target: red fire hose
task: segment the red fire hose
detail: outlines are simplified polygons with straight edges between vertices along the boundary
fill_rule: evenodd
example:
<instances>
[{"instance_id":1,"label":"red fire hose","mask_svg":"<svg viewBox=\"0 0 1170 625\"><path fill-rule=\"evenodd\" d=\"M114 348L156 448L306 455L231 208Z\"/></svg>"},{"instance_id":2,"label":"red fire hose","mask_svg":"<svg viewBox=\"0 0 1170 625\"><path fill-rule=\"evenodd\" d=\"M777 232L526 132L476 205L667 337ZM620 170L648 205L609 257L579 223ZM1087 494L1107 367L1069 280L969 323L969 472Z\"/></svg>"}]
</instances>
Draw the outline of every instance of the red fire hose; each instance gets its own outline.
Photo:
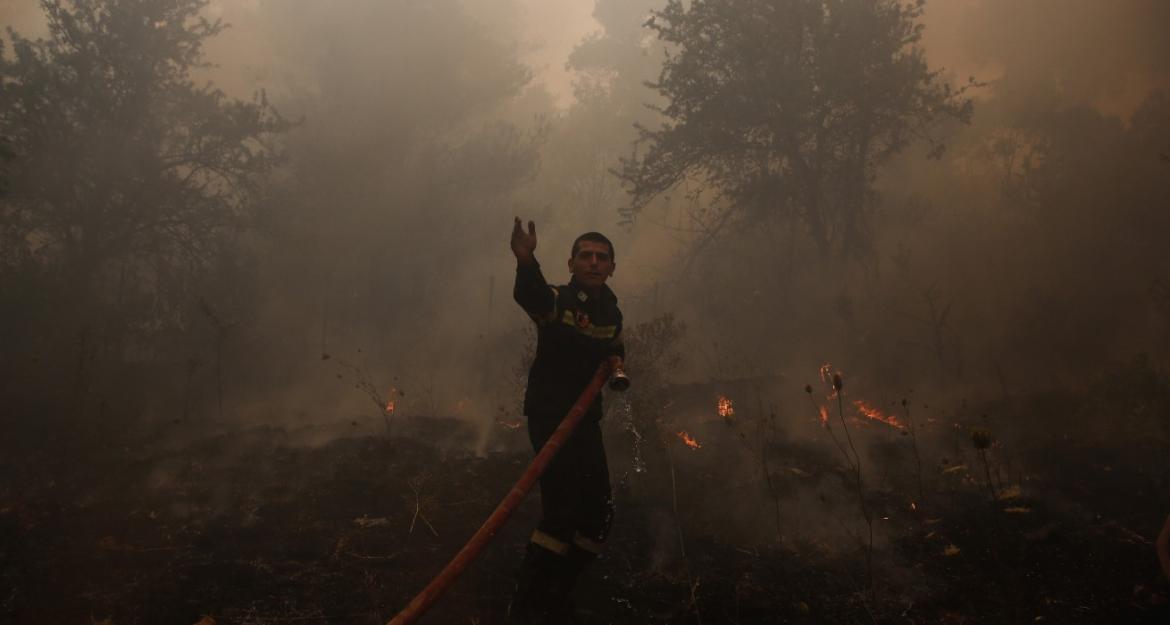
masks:
<instances>
[{"instance_id":1,"label":"red fire hose","mask_svg":"<svg viewBox=\"0 0 1170 625\"><path fill-rule=\"evenodd\" d=\"M389 621L387 625L407 625L413 623L431 607L454 581L470 564L507 520L520 503L577 426L610 374L611 366L607 361L599 366L590 383L508 494L466 544L447 565L405 608Z\"/></svg>"}]
</instances>

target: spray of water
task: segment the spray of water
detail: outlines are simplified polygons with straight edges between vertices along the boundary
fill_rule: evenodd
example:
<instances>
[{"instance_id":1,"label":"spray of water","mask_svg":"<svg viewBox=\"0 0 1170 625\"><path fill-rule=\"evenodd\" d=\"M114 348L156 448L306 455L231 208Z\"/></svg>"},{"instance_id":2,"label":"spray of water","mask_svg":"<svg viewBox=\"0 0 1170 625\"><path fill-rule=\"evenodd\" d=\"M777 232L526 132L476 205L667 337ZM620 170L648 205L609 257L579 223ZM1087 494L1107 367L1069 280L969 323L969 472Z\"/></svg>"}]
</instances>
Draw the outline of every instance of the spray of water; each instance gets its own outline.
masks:
<instances>
[{"instance_id":1,"label":"spray of water","mask_svg":"<svg viewBox=\"0 0 1170 625\"><path fill-rule=\"evenodd\" d=\"M636 474L645 473L647 469L642 454L642 446L644 438L638 430L634 421L630 402L623 397L621 410L623 417L622 423L625 430L633 435L633 469Z\"/></svg>"}]
</instances>

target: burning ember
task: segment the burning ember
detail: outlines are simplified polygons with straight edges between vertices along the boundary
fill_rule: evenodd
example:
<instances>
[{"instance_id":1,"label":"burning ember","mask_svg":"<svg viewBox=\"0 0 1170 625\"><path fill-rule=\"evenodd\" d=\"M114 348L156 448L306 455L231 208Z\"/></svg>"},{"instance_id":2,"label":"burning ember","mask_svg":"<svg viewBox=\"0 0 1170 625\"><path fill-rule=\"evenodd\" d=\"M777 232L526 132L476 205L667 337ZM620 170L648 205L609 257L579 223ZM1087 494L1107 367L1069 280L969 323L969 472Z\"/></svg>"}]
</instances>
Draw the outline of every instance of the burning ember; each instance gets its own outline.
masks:
<instances>
[{"instance_id":1,"label":"burning ember","mask_svg":"<svg viewBox=\"0 0 1170 625\"><path fill-rule=\"evenodd\" d=\"M394 399L401 396L402 392L397 389L397 387L391 386L390 391L386 393L386 405L380 409L386 411L386 414L394 414L394 407L398 405L398 399Z\"/></svg>"},{"instance_id":2,"label":"burning ember","mask_svg":"<svg viewBox=\"0 0 1170 625\"><path fill-rule=\"evenodd\" d=\"M826 395L826 400L831 403L837 396L838 391L834 387L835 380L839 380L840 371L834 374L831 363L825 363L819 367L818 374L821 380L828 388ZM813 389L811 385L806 385L805 390L815 405L818 411L818 416L822 425L828 427L830 417L828 405L822 405L818 402L812 399Z\"/></svg>"},{"instance_id":3,"label":"burning ember","mask_svg":"<svg viewBox=\"0 0 1170 625\"><path fill-rule=\"evenodd\" d=\"M685 431L680 431L676 433L682 441L689 447L692 449L697 449L701 448L701 444L697 440L692 437Z\"/></svg>"},{"instance_id":4,"label":"burning ember","mask_svg":"<svg viewBox=\"0 0 1170 625\"><path fill-rule=\"evenodd\" d=\"M396 410L397 400L405 395L401 390L395 387L391 387L387 393L387 399L385 404L383 407L384 413L388 416L393 414Z\"/></svg>"},{"instance_id":5,"label":"burning ember","mask_svg":"<svg viewBox=\"0 0 1170 625\"><path fill-rule=\"evenodd\" d=\"M726 396L720 395L717 401L717 411L719 416L725 420L729 420L733 418L735 414L735 412L732 400Z\"/></svg>"},{"instance_id":6,"label":"burning ember","mask_svg":"<svg viewBox=\"0 0 1170 625\"><path fill-rule=\"evenodd\" d=\"M826 363L821 365L818 371L821 380L828 388L827 399L831 400L836 398L842 386L842 372L838 370L834 371L831 363Z\"/></svg>"},{"instance_id":7,"label":"burning ember","mask_svg":"<svg viewBox=\"0 0 1170 625\"><path fill-rule=\"evenodd\" d=\"M906 429L904 425L895 417L891 415L886 415L882 413L877 409L860 400L856 400L852 403L858 408L859 413L868 418L891 426L900 429Z\"/></svg>"}]
</instances>

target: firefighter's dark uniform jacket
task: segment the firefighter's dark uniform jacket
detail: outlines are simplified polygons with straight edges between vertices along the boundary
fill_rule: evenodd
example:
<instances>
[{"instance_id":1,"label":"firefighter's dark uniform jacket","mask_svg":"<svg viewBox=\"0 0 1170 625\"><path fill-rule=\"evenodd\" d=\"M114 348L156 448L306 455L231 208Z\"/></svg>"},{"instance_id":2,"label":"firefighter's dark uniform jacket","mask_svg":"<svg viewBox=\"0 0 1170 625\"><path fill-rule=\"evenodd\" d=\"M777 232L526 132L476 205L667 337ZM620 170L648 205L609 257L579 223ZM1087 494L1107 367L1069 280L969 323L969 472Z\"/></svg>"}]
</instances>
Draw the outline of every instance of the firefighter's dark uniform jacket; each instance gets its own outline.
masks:
<instances>
[{"instance_id":1,"label":"firefighter's dark uniform jacket","mask_svg":"<svg viewBox=\"0 0 1170 625\"><path fill-rule=\"evenodd\" d=\"M524 405L529 435L534 451L539 451L588 385L599 365L611 355L625 356L621 340L622 320L615 295L606 286L592 296L575 282L554 287L547 284L534 259L530 264L518 264L514 297L537 325L537 350L530 372ZM551 462L540 481L542 519L531 541L541 547L538 552L580 560L580 566L599 551L609 532L613 509L607 462L601 433L602 400L599 394L574 432Z\"/></svg>"},{"instance_id":2,"label":"firefighter's dark uniform jacket","mask_svg":"<svg viewBox=\"0 0 1170 625\"><path fill-rule=\"evenodd\" d=\"M559 423L591 380L599 364L612 355L624 356L624 348L621 342L622 316L617 304L617 298L608 287L603 285L599 294L591 296L572 279L569 284L553 287L547 285L538 263L534 260L529 264L518 265L514 293L515 299L537 324L538 332L536 355L530 371L523 409L530 419L554 419ZM602 399L599 393L586 414L586 418L600 419L602 412Z\"/></svg>"}]
</instances>

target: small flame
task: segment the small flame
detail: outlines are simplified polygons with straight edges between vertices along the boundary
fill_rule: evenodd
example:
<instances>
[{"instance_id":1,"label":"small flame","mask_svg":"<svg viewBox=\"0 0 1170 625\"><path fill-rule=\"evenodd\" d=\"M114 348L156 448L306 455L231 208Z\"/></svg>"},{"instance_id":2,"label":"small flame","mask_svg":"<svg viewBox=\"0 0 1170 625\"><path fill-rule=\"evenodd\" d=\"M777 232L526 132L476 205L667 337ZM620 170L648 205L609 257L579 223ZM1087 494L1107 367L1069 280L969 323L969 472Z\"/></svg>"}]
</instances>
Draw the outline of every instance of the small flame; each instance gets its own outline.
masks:
<instances>
[{"instance_id":1,"label":"small flame","mask_svg":"<svg viewBox=\"0 0 1170 625\"><path fill-rule=\"evenodd\" d=\"M689 447L692 449L697 449L701 448L701 444L697 440L692 437L685 431L680 431L676 433L682 441Z\"/></svg>"},{"instance_id":2,"label":"small flame","mask_svg":"<svg viewBox=\"0 0 1170 625\"><path fill-rule=\"evenodd\" d=\"M860 400L857 400L853 402L861 414L869 419L877 421L899 429L905 429L905 426L895 417L891 415L885 415L877 409Z\"/></svg>"},{"instance_id":3,"label":"small flame","mask_svg":"<svg viewBox=\"0 0 1170 625\"><path fill-rule=\"evenodd\" d=\"M717 401L717 410L720 417L728 420L734 417L735 412L732 400L726 396L720 395Z\"/></svg>"},{"instance_id":4,"label":"small flame","mask_svg":"<svg viewBox=\"0 0 1170 625\"><path fill-rule=\"evenodd\" d=\"M841 376L842 372L839 370L834 371L831 363L825 363L819 367L818 372L821 380L828 388L827 398L831 400L837 397L841 381Z\"/></svg>"},{"instance_id":5,"label":"small flame","mask_svg":"<svg viewBox=\"0 0 1170 625\"><path fill-rule=\"evenodd\" d=\"M402 393L395 387L391 387L387 394L388 398L384 407L384 411L386 415L391 415L395 412L397 399Z\"/></svg>"},{"instance_id":6,"label":"small flame","mask_svg":"<svg viewBox=\"0 0 1170 625\"><path fill-rule=\"evenodd\" d=\"M829 413L827 407L823 406L819 406L819 416L820 420L823 425L827 425L829 418Z\"/></svg>"}]
</instances>

